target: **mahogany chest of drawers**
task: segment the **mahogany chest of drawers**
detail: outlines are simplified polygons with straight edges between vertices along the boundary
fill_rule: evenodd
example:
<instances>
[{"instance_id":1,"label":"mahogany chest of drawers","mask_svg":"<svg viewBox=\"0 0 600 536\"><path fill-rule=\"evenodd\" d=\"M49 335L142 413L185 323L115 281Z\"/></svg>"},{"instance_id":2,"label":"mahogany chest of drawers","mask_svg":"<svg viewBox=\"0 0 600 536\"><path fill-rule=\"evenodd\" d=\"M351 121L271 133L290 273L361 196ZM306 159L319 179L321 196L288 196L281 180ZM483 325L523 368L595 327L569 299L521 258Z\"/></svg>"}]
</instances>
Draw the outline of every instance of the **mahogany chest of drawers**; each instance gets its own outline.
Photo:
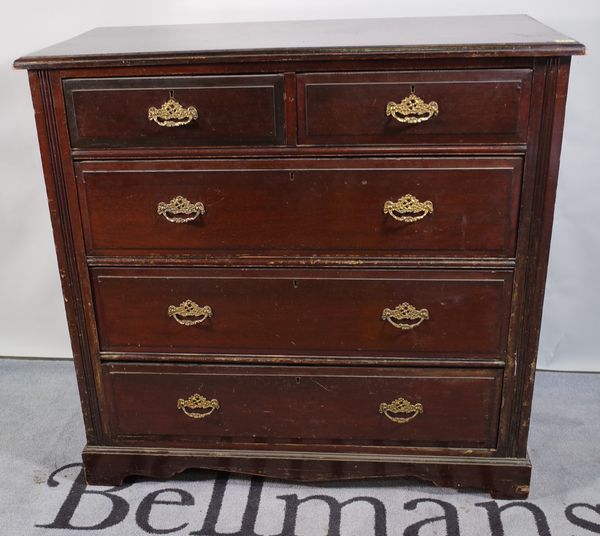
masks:
<instances>
[{"instance_id":1,"label":"mahogany chest of drawers","mask_svg":"<svg viewBox=\"0 0 600 536\"><path fill-rule=\"evenodd\" d=\"M16 61L15 66L28 69L88 442L83 454L88 483L116 484L128 475L167 477L187 468L203 468L302 480L417 477L440 485L482 488L499 497L527 497L531 470L526 449L532 391L561 140L570 57L585 52L582 45L524 16L305 22L99 29Z\"/></svg>"}]
</instances>

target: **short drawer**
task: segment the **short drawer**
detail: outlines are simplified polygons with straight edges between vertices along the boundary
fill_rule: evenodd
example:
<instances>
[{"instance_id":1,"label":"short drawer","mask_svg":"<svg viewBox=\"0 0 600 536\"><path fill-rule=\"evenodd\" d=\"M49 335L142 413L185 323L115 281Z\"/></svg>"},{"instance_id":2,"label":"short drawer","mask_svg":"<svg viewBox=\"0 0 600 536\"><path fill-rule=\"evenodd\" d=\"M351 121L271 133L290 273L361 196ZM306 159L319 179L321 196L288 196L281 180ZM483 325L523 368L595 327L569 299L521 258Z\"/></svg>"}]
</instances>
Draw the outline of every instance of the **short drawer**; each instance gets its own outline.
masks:
<instances>
[{"instance_id":1,"label":"short drawer","mask_svg":"<svg viewBox=\"0 0 600 536\"><path fill-rule=\"evenodd\" d=\"M74 148L85 148L197 146L233 146L282 144L284 139L283 98L283 77L279 75L258 75L254 76L217 76L72 79L63 81L71 143Z\"/></svg>"},{"instance_id":2,"label":"short drawer","mask_svg":"<svg viewBox=\"0 0 600 536\"><path fill-rule=\"evenodd\" d=\"M204 444L214 441L231 445L237 443L403 445L478 448L494 448L496 444L502 376L500 369L466 370L421 369L261 367L107 364L102 367L107 414L114 440L149 439L169 442L202 440Z\"/></svg>"},{"instance_id":3,"label":"short drawer","mask_svg":"<svg viewBox=\"0 0 600 536\"><path fill-rule=\"evenodd\" d=\"M100 348L104 352L282 355L382 356L436 357L443 356L468 356L474 358L505 357L512 274L508 271L409 271L293 269L236 269L98 268L91 270Z\"/></svg>"},{"instance_id":4,"label":"short drawer","mask_svg":"<svg viewBox=\"0 0 600 536\"><path fill-rule=\"evenodd\" d=\"M326 144L359 145L364 144L455 144L522 143L526 140L531 86L531 71L527 69L488 69L482 70L340 73L303 74L298 77L298 143L311 145Z\"/></svg>"},{"instance_id":5,"label":"short drawer","mask_svg":"<svg viewBox=\"0 0 600 536\"><path fill-rule=\"evenodd\" d=\"M220 254L241 253L288 256L317 254L390 257L399 255L469 257L514 257L520 192L522 160L518 158L482 158L367 159L289 161L143 162L85 162L78 165L77 172L87 250L92 255Z\"/></svg>"}]
</instances>

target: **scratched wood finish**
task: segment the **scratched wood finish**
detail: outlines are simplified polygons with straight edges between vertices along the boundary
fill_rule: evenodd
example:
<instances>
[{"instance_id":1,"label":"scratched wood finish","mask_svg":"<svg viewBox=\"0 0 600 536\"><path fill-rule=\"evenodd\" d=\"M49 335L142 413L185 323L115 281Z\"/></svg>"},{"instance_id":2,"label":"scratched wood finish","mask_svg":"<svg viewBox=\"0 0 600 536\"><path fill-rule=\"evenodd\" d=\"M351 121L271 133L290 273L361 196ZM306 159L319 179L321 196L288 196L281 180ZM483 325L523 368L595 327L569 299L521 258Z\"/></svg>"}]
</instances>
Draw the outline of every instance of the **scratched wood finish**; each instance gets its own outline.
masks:
<instances>
[{"instance_id":1,"label":"scratched wood finish","mask_svg":"<svg viewBox=\"0 0 600 536\"><path fill-rule=\"evenodd\" d=\"M491 16L474 16L352 19L328 20L259 22L228 24L188 24L184 25L96 28L81 35L18 59L14 64L21 68L73 68L95 66L107 67L172 65L233 63L253 61L266 62L311 58L329 60L347 59L416 58L419 62L432 58L480 57L484 56L507 57L567 56L584 53L584 46L573 39L546 26L526 15L495 15Z\"/></svg>"},{"instance_id":2,"label":"scratched wood finish","mask_svg":"<svg viewBox=\"0 0 600 536\"><path fill-rule=\"evenodd\" d=\"M253 145L280 144L284 141L283 112L283 77L279 75L253 76L126 78L72 79L63 82L72 146L78 148L193 146L212 145ZM174 99L185 108L192 106L197 110L197 118L185 125L177 127L164 127L149 119L148 112L151 107L159 109L170 98L171 92Z\"/></svg>"},{"instance_id":3,"label":"scratched wood finish","mask_svg":"<svg viewBox=\"0 0 600 536\"><path fill-rule=\"evenodd\" d=\"M522 159L518 158L424 158L420 159L380 159L268 161L238 160L223 161L103 162L85 162L77 165L78 184L89 255L153 255L208 254L271 253L283 256L317 253L355 255L364 257L410 255L514 258L521 182ZM383 210L386 200L394 202L408 194L433 204L433 212L414 222L397 221ZM167 203L180 194L193 203L202 202L206 213L185 224L173 223L157 212L158 203ZM424 215L418 211L404 216Z\"/></svg>"},{"instance_id":4,"label":"scratched wood finish","mask_svg":"<svg viewBox=\"0 0 600 536\"><path fill-rule=\"evenodd\" d=\"M417 144L518 143L526 140L531 83L531 70L495 70L341 73L298 74L298 138L300 144ZM403 123L386 114L387 102L399 103L413 92L426 103L437 102L439 113L419 124Z\"/></svg>"},{"instance_id":5,"label":"scratched wood finish","mask_svg":"<svg viewBox=\"0 0 600 536\"><path fill-rule=\"evenodd\" d=\"M298 354L336 355L417 356L505 357L512 274L508 272L444 272L378 271L374 272L301 270L266 271L143 269L95 269L91 271L95 300L100 350L112 352ZM384 308L393 309L406 301L418 310L427 309L429 318L412 329L400 330L381 318ZM169 306L177 306L190 299L200 306L210 306L214 316L195 326L183 326L167 314ZM398 320L406 324L414 324L417 320Z\"/></svg>"},{"instance_id":6,"label":"scratched wood finish","mask_svg":"<svg viewBox=\"0 0 600 536\"><path fill-rule=\"evenodd\" d=\"M15 66L30 69L29 77L88 444L82 453L89 483L118 485L129 474L164 478L190 467L222 470L302 481L413 476L439 485L482 488L497 498L526 498L531 470L526 448L571 55L585 53L581 44L524 16L496 16L173 27L101 29L15 61ZM334 378L325 387L342 390L346 375L362 376L352 394L369 381L367 370L377 370L377 385L385 389L432 374L455 394L464 417L445 438L426 426L408 443L372 430L361 418L354 445L350 417L315 427L318 447L303 435L296 443L284 443L277 434L255 444L237 435L236 444L202 436L186 436L164 419L156 437L145 433L157 424L146 412L139 423L132 414L122 415L130 428L149 426L142 434L124 435L110 415L124 411L110 391L109 367L142 367L145 371L185 371L171 375L151 374L164 393L188 382L186 358L197 363L192 369L206 371L217 362L237 373L218 376L225 390L241 376L270 368L274 390L315 389L304 377ZM290 307L297 295L317 313L332 312L316 338L300 332L307 347L268 354L268 326L255 324L256 333L235 336L238 346L254 340L254 349L229 354L223 337L212 353L179 353L150 332L163 324L143 325L143 314L155 288L170 299L180 280L191 291L197 281L239 285L243 274L250 299L266 302L263 285L281 285L273 295L288 307L286 316L270 319L290 340L295 317L312 323L304 306ZM490 354L467 354L487 338L477 335L471 343L464 319L445 318L464 333L428 339L430 353L408 344L399 351L383 345L372 327L356 329L354 316L339 317L338 302L353 310L362 298L371 308L376 297L364 289L374 287L419 298L445 296L443 307L463 306L478 295L481 303L466 307L501 338ZM207 191L207 223L220 221L220 234L208 248L187 241L185 225L173 249L162 249L170 239L145 219L144 204L174 184L183 189L186 173L217 189L216 176L233 177L221 185L228 201L223 217ZM434 217L420 220L431 227L406 226L403 237L387 251L386 237L370 235L380 224L359 213L348 217L345 204L357 198L371 204L391 182L421 189L435 204ZM153 133L147 118L147 90L181 97L182 104L202 95L214 129ZM378 112L391 87L396 103L412 84L425 100L439 100L440 113L429 121L403 129ZM121 295L111 294L112 309L99 303L98 275L116 274ZM125 120L131 108L114 108L112 96L128 86L143 111ZM445 390L410 383L413 398L426 396L428 407L440 408ZM115 320L120 313L123 326L163 351L137 351ZM255 100L257 109L222 100L214 92L225 78L240 102ZM329 189L335 201L329 236L318 227ZM288 236L266 233L268 218L255 208L261 199ZM227 287L218 307L244 304L244 294ZM282 211L272 198L285 205L287 196L310 205L303 220L301 206ZM478 222L473 228L460 227L458 214L466 209ZM281 399L242 384L255 401ZM116 332L124 352L106 351L107 342ZM422 173L422 181L401 170L407 160ZM115 202L118 215L120 234L106 216ZM485 215L473 198L497 200ZM244 216L249 230L262 225L262 238L241 232ZM213 111L236 116L237 123L219 123ZM479 392L488 404L462 404ZM324 337L328 323L337 326L337 339ZM455 214L440 210L439 190ZM494 378L489 389L480 388L481 376ZM339 432L335 441L325 444L328 429ZM119 188L140 202L114 196ZM455 345L456 355L442 352L443 344ZM123 297L134 289L137 307ZM239 313L231 317L243 328L245 319ZM369 177L358 180L368 161ZM508 165L512 172L491 171ZM481 433L485 422L495 430ZM340 408L338 397L327 407ZM379 115L371 115L373 98ZM503 286L502 296L489 290ZM106 114L92 113L99 104ZM466 233L460 243L457 228ZM140 397L150 396L140 385Z\"/></svg>"},{"instance_id":7,"label":"scratched wood finish","mask_svg":"<svg viewBox=\"0 0 600 536\"><path fill-rule=\"evenodd\" d=\"M404 369L255 367L251 369L226 366L218 367L109 364L102 368L108 403L108 418L113 439L152 436L161 444L173 444L186 439L215 440L233 445L240 442L309 444L402 445L494 448L496 439L499 398L502 381L501 370L482 370ZM186 400L195 393L218 401L220 407L204 418L193 418L177 407L178 399ZM392 417L414 418L405 423L394 422L378 411L381 403L389 403L400 397L422 406L422 412L390 413ZM206 414L208 410L188 408L191 414ZM348 422L352 423L352 435L348 434Z\"/></svg>"},{"instance_id":8,"label":"scratched wood finish","mask_svg":"<svg viewBox=\"0 0 600 536\"><path fill-rule=\"evenodd\" d=\"M243 451L221 450L217 452L209 449L137 448L85 446L83 453L87 481L94 484L111 486L122 483L126 476L135 475L157 478L169 478L189 467L306 482L322 482L334 479L340 481L354 479L378 479L401 480L407 476L438 486L483 490L490 493L494 499L526 499L529 493L529 484L531 476L531 465L528 459L520 460L514 459L501 461L461 456L427 456L409 455L391 456L378 453L343 456L332 456L326 452L317 452L312 456L305 454L300 457L276 451L266 452L255 448Z\"/></svg>"}]
</instances>

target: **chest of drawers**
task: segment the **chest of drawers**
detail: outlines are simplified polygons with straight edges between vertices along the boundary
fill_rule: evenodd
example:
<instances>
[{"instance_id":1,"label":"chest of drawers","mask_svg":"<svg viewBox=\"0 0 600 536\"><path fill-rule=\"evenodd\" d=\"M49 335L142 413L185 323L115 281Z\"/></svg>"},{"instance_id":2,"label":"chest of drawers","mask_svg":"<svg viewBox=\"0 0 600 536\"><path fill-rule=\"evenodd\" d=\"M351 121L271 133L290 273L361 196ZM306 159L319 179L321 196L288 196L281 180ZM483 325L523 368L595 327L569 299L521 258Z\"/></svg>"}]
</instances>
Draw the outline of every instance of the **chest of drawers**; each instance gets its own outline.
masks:
<instances>
[{"instance_id":1,"label":"chest of drawers","mask_svg":"<svg viewBox=\"0 0 600 536\"><path fill-rule=\"evenodd\" d=\"M560 149L570 57L584 52L583 46L525 16L504 16L100 29L16 61L15 66L28 69L88 442L83 454L87 480L93 484L116 484L129 475L167 477L187 468L204 468L301 480L417 477L439 485L481 488L498 497L527 497L531 469L526 449L530 407Z\"/></svg>"}]
</instances>

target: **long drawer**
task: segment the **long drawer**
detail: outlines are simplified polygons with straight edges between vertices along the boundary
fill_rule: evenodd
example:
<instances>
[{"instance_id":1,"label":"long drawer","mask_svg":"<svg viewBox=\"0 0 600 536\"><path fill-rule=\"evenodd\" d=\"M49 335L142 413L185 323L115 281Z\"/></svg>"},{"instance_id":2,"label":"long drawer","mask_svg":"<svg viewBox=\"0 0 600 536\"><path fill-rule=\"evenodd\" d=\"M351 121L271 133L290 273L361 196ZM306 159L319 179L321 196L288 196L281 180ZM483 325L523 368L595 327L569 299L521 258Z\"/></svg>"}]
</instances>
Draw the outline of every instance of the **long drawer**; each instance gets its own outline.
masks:
<instances>
[{"instance_id":1,"label":"long drawer","mask_svg":"<svg viewBox=\"0 0 600 536\"><path fill-rule=\"evenodd\" d=\"M216 146L276 145L284 143L283 94L283 75L245 75L241 76L180 76L68 79L63 82L71 143L74 148L148 147L153 148L180 146Z\"/></svg>"},{"instance_id":2,"label":"long drawer","mask_svg":"<svg viewBox=\"0 0 600 536\"><path fill-rule=\"evenodd\" d=\"M98 268L91 270L100 348L104 352L227 354L378 356L467 356L475 358L503 357L506 348L512 276L510 271L373 271L308 269L300 270L174 269Z\"/></svg>"},{"instance_id":3,"label":"long drawer","mask_svg":"<svg viewBox=\"0 0 600 536\"><path fill-rule=\"evenodd\" d=\"M257 161L85 162L77 165L78 185L88 253L95 255L130 255L235 253L293 255L324 254L328 255L381 256L414 255L468 257L514 257L521 181L522 160L518 158L483 158L346 159Z\"/></svg>"},{"instance_id":4,"label":"long drawer","mask_svg":"<svg viewBox=\"0 0 600 536\"><path fill-rule=\"evenodd\" d=\"M494 448L496 443L502 375L501 369L441 369L262 367L106 364L102 371L107 416L113 440L150 438L167 443L188 440L217 441L223 443L336 444L443 446Z\"/></svg>"},{"instance_id":5,"label":"long drawer","mask_svg":"<svg viewBox=\"0 0 600 536\"><path fill-rule=\"evenodd\" d=\"M342 73L311 73L298 75L298 139L300 144L316 145L323 144L356 145L382 144L396 145L437 144L521 143L526 141L531 88L531 69L486 69L482 70L467 70Z\"/></svg>"}]
</instances>

